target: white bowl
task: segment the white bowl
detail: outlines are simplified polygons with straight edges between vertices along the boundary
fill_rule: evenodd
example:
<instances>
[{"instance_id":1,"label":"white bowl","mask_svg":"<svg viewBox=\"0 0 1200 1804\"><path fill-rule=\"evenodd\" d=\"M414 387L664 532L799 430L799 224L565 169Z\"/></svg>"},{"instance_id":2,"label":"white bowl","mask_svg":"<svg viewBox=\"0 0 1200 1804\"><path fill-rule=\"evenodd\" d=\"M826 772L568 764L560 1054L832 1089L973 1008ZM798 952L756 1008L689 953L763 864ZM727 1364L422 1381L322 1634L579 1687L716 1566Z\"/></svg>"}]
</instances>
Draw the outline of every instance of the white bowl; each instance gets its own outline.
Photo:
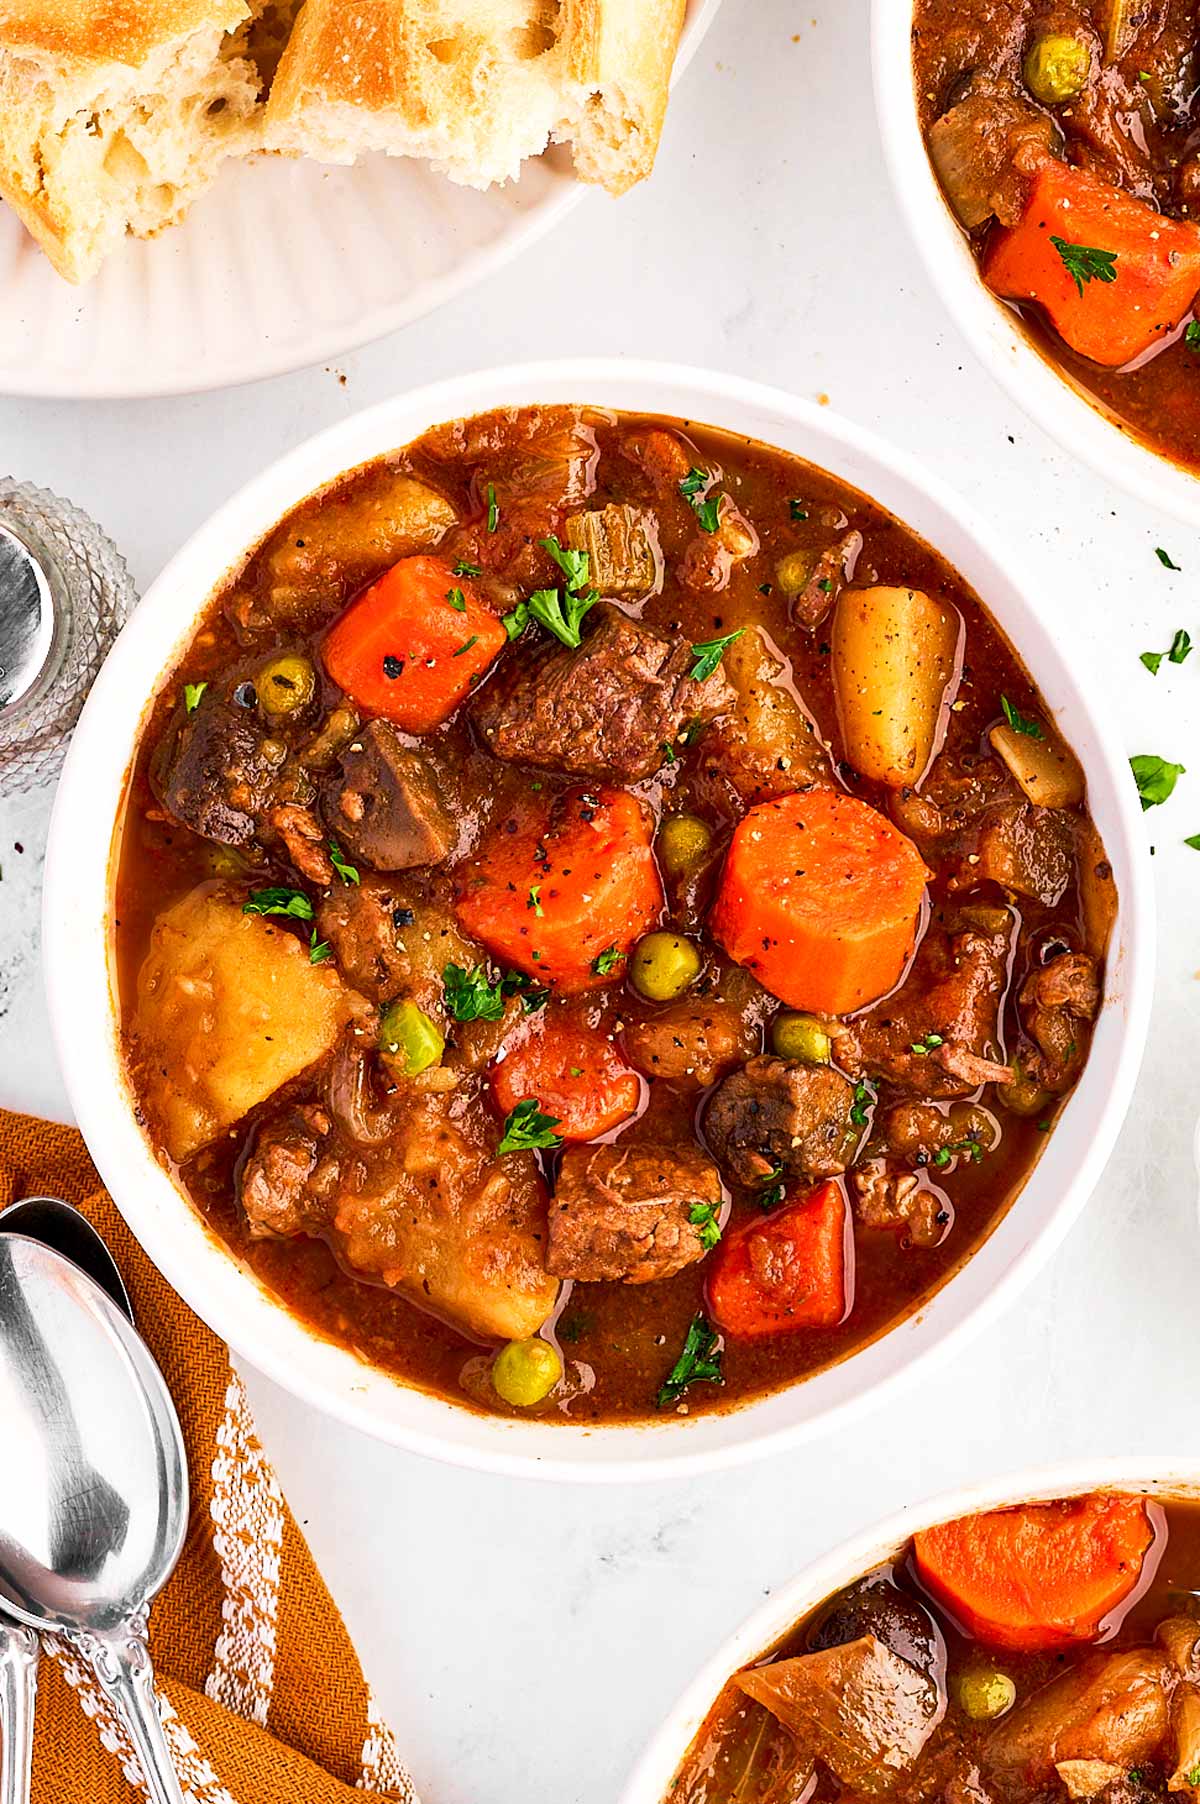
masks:
<instances>
[{"instance_id":1,"label":"white bowl","mask_svg":"<svg viewBox=\"0 0 1200 1804\"><path fill-rule=\"evenodd\" d=\"M926 1528L960 1516L1014 1504L1057 1499L1104 1489L1194 1498L1200 1494L1200 1464L1195 1459L1140 1457L1048 1465L948 1492L910 1506L813 1562L759 1607L697 1674L646 1748L620 1798L619 1804L664 1804L668 1786L721 1689L733 1673L765 1655L813 1609L898 1552L911 1537Z\"/></svg>"},{"instance_id":2,"label":"white bowl","mask_svg":"<svg viewBox=\"0 0 1200 1804\"><path fill-rule=\"evenodd\" d=\"M189 1304L248 1361L313 1405L393 1443L467 1465L558 1479L645 1479L720 1466L785 1446L872 1400L997 1310L1063 1237L1099 1177L1126 1110L1143 1048L1153 987L1153 913L1140 815L1125 756L1106 723L1107 710L1084 696L1075 656L1060 653L1045 593L1013 574L1013 560L955 497L907 456L822 409L741 379L651 363L581 360L513 368L457 378L387 402L313 439L260 475L215 514L169 564L128 622L94 686L68 754L54 813L46 866L44 930L50 1014L68 1092L94 1161L144 1249ZM436 423L496 406L579 402L709 421L808 458L873 497L943 553L982 597L1014 642L1087 770L1092 812L1108 849L1121 899L1105 997L1087 1067L1022 1194L965 1267L913 1316L845 1361L793 1387L728 1413L621 1426L578 1428L479 1415L403 1385L308 1331L228 1255L155 1160L132 1112L118 1052L109 921L115 821L142 717L164 673L187 643L198 615L229 568L299 501L347 469L408 443Z\"/></svg>"},{"instance_id":3,"label":"white bowl","mask_svg":"<svg viewBox=\"0 0 1200 1804\"><path fill-rule=\"evenodd\" d=\"M911 42L913 0L872 0L872 51L877 114L894 193L935 288L964 336L993 376L1052 438L1149 505L1167 510L1192 526L1200 526L1200 478L1142 444L1042 356L1021 328L1014 312L985 287L968 243L945 200L930 163L917 117Z\"/></svg>"}]
</instances>

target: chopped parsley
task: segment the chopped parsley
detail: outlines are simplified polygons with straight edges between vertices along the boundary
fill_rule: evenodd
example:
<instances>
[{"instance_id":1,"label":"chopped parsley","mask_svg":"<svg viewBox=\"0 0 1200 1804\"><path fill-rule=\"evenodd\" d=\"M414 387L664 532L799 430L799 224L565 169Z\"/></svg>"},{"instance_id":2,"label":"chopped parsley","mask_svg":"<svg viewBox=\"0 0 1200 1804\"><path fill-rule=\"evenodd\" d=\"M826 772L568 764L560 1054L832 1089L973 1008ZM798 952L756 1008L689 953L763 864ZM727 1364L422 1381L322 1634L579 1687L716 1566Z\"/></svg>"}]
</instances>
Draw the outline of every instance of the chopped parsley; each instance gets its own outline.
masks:
<instances>
[{"instance_id":1,"label":"chopped parsley","mask_svg":"<svg viewBox=\"0 0 1200 1804\"><path fill-rule=\"evenodd\" d=\"M1165 652L1147 652L1140 654L1140 662L1153 674L1157 674L1165 656L1173 664L1179 665L1183 663L1193 649L1193 643L1186 629L1180 628L1175 632L1169 649Z\"/></svg>"},{"instance_id":2,"label":"chopped parsley","mask_svg":"<svg viewBox=\"0 0 1200 1804\"><path fill-rule=\"evenodd\" d=\"M549 990L533 985L531 978L521 972L510 972L502 978L500 987L502 995L506 997L516 995L520 996L524 1012L528 1015L538 1011L549 999Z\"/></svg>"},{"instance_id":3,"label":"chopped parsley","mask_svg":"<svg viewBox=\"0 0 1200 1804\"><path fill-rule=\"evenodd\" d=\"M190 714L198 705L204 692L208 686L207 680L196 683L184 685L184 701L186 713Z\"/></svg>"},{"instance_id":4,"label":"chopped parsley","mask_svg":"<svg viewBox=\"0 0 1200 1804\"><path fill-rule=\"evenodd\" d=\"M710 474L694 465L679 483L679 492L689 503L702 530L709 534L716 533L719 524L720 496L707 497L702 495L715 479Z\"/></svg>"},{"instance_id":5,"label":"chopped parsley","mask_svg":"<svg viewBox=\"0 0 1200 1804\"><path fill-rule=\"evenodd\" d=\"M1033 718L1023 715L1010 701L1007 696L1001 695L1001 706L1005 719L1014 732L1038 740L1044 737L1041 725Z\"/></svg>"},{"instance_id":6,"label":"chopped parsley","mask_svg":"<svg viewBox=\"0 0 1200 1804\"><path fill-rule=\"evenodd\" d=\"M924 1056L944 1044L944 1037L934 1031L926 1034L923 1040L911 1043L911 1051L915 1054Z\"/></svg>"},{"instance_id":7,"label":"chopped parsley","mask_svg":"<svg viewBox=\"0 0 1200 1804\"><path fill-rule=\"evenodd\" d=\"M553 1149L562 1145L562 1137L555 1131L560 1125L559 1118L541 1112L537 1098L529 1098L518 1103L505 1119L503 1135L497 1149L498 1155L518 1150Z\"/></svg>"},{"instance_id":8,"label":"chopped parsley","mask_svg":"<svg viewBox=\"0 0 1200 1804\"><path fill-rule=\"evenodd\" d=\"M585 551L563 547L555 534L539 541L541 546L552 558L564 575L569 592L576 593L589 583L589 554Z\"/></svg>"},{"instance_id":9,"label":"chopped parsley","mask_svg":"<svg viewBox=\"0 0 1200 1804\"><path fill-rule=\"evenodd\" d=\"M740 627L729 634L704 642L693 643L691 647L694 662L688 674L691 680L704 681L716 670L728 646L741 636L745 629Z\"/></svg>"},{"instance_id":10,"label":"chopped parsley","mask_svg":"<svg viewBox=\"0 0 1200 1804\"><path fill-rule=\"evenodd\" d=\"M1116 282L1118 253L1074 243L1052 234L1051 242L1076 286L1078 293L1082 297L1085 284L1095 280L1103 284Z\"/></svg>"},{"instance_id":11,"label":"chopped parsley","mask_svg":"<svg viewBox=\"0 0 1200 1804\"><path fill-rule=\"evenodd\" d=\"M314 917L314 908L311 900L304 892L293 888L277 886L252 891L243 906L242 913L261 916L280 915L311 921Z\"/></svg>"},{"instance_id":12,"label":"chopped parsley","mask_svg":"<svg viewBox=\"0 0 1200 1804\"><path fill-rule=\"evenodd\" d=\"M972 1138L966 1138L938 1149L933 1156L933 1164L940 1169L946 1167L955 1156L961 1154L978 1163L982 1159L984 1150L980 1142Z\"/></svg>"},{"instance_id":13,"label":"chopped parsley","mask_svg":"<svg viewBox=\"0 0 1200 1804\"><path fill-rule=\"evenodd\" d=\"M316 928L314 926L310 939L309 961L311 965L317 965L329 961L333 956L330 944L326 941L318 941Z\"/></svg>"},{"instance_id":14,"label":"chopped parsley","mask_svg":"<svg viewBox=\"0 0 1200 1804\"><path fill-rule=\"evenodd\" d=\"M1169 554L1161 547L1155 547L1155 555L1164 567L1172 571L1180 571L1181 567L1174 562Z\"/></svg>"},{"instance_id":15,"label":"chopped parsley","mask_svg":"<svg viewBox=\"0 0 1200 1804\"><path fill-rule=\"evenodd\" d=\"M1188 350L1194 352L1200 352L1200 320L1193 318L1187 325L1184 336L1184 340Z\"/></svg>"},{"instance_id":16,"label":"chopped parsley","mask_svg":"<svg viewBox=\"0 0 1200 1804\"><path fill-rule=\"evenodd\" d=\"M1174 790L1178 776L1185 774L1185 767L1165 760L1155 755L1141 754L1131 758L1130 763L1137 787L1143 811L1167 801Z\"/></svg>"},{"instance_id":17,"label":"chopped parsley","mask_svg":"<svg viewBox=\"0 0 1200 1804\"><path fill-rule=\"evenodd\" d=\"M781 1183L774 1183L760 1193L757 1199L759 1207L765 1211L770 1211L782 1203L785 1193L785 1186Z\"/></svg>"},{"instance_id":18,"label":"chopped parsley","mask_svg":"<svg viewBox=\"0 0 1200 1804\"><path fill-rule=\"evenodd\" d=\"M464 560L458 560L452 567L452 574L460 577L477 578L483 575L482 567Z\"/></svg>"},{"instance_id":19,"label":"chopped parsley","mask_svg":"<svg viewBox=\"0 0 1200 1804\"><path fill-rule=\"evenodd\" d=\"M678 1403L691 1383L703 1381L722 1384L721 1360L722 1352L719 1335L712 1329L703 1313L698 1313L689 1325L682 1352L657 1395L657 1407L661 1409Z\"/></svg>"},{"instance_id":20,"label":"chopped parsley","mask_svg":"<svg viewBox=\"0 0 1200 1804\"><path fill-rule=\"evenodd\" d=\"M454 1020L465 1023L474 1020L499 1021L504 1015L504 998L501 981L490 980L485 968L479 964L468 969L450 961L443 969L443 986L446 1005Z\"/></svg>"},{"instance_id":21,"label":"chopped parsley","mask_svg":"<svg viewBox=\"0 0 1200 1804\"><path fill-rule=\"evenodd\" d=\"M1187 1786L1195 1788L1200 1788L1200 1764L1191 1769L1184 1775Z\"/></svg>"},{"instance_id":22,"label":"chopped parsley","mask_svg":"<svg viewBox=\"0 0 1200 1804\"><path fill-rule=\"evenodd\" d=\"M355 885L360 884L360 876L357 868L347 862L338 845L334 840L330 839L328 843L331 862L335 871L343 883Z\"/></svg>"},{"instance_id":23,"label":"chopped parsley","mask_svg":"<svg viewBox=\"0 0 1200 1804\"><path fill-rule=\"evenodd\" d=\"M804 502L797 498L791 498L788 503L790 519L796 522L803 522L808 520L809 514Z\"/></svg>"},{"instance_id":24,"label":"chopped parsley","mask_svg":"<svg viewBox=\"0 0 1200 1804\"><path fill-rule=\"evenodd\" d=\"M623 956L614 946L610 945L598 954L591 962L591 970L599 976L606 976L610 975Z\"/></svg>"},{"instance_id":25,"label":"chopped parsley","mask_svg":"<svg viewBox=\"0 0 1200 1804\"><path fill-rule=\"evenodd\" d=\"M580 626L585 615L599 598L593 589L581 594L569 593L563 598L558 590L540 590L531 595L527 604L529 615L560 639L567 647L576 648L581 644Z\"/></svg>"},{"instance_id":26,"label":"chopped parsley","mask_svg":"<svg viewBox=\"0 0 1200 1804\"><path fill-rule=\"evenodd\" d=\"M1183 842L1188 848L1200 851L1200 833L1186 837Z\"/></svg>"},{"instance_id":27,"label":"chopped parsley","mask_svg":"<svg viewBox=\"0 0 1200 1804\"><path fill-rule=\"evenodd\" d=\"M541 886L540 884L529 887L527 906L532 909L537 918L543 918L544 912L540 897Z\"/></svg>"},{"instance_id":28,"label":"chopped parsley","mask_svg":"<svg viewBox=\"0 0 1200 1804\"><path fill-rule=\"evenodd\" d=\"M868 1118L867 1110L874 1105L877 1099L876 1093L868 1081L860 1080L855 1085L852 1105L849 1116L851 1123L860 1127L865 1126Z\"/></svg>"},{"instance_id":29,"label":"chopped parsley","mask_svg":"<svg viewBox=\"0 0 1200 1804\"><path fill-rule=\"evenodd\" d=\"M500 511L496 498L494 483L488 482L486 490L487 512L487 530L489 534L494 534L498 528L500 517Z\"/></svg>"},{"instance_id":30,"label":"chopped parsley","mask_svg":"<svg viewBox=\"0 0 1200 1804\"><path fill-rule=\"evenodd\" d=\"M717 1218L719 1205L708 1202L697 1202L692 1205L689 1211L689 1222L699 1229L699 1239L705 1252L711 1251L718 1243L721 1238L722 1228Z\"/></svg>"},{"instance_id":31,"label":"chopped parsley","mask_svg":"<svg viewBox=\"0 0 1200 1804\"><path fill-rule=\"evenodd\" d=\"M452 654L452 657L456 658L463 655L478 643L478 635L473 634L460 644Z\"/></svg>"},{"instance_id":32,"label":"chopped parsley","mask_svg":"<svg viewBox=\"0 0 1200 1804\"><path fill-rule=\"evenodd\" d=\"M466 607L466 600L463 590L459 587L455 587L446 592L445 599L454 610L465 613Z\"/></svg>"},{"instance_id":33,"label":"chopped parsley","mask_svg":"<svg viewBox=\"0 0 1200 1804\"><path fill-rule=\"evenodd\" d=\"M673 765L678 761L676 753L673 746L668 742L665 741L660 743L666 765Z\"/></svg>"}]
</instances>

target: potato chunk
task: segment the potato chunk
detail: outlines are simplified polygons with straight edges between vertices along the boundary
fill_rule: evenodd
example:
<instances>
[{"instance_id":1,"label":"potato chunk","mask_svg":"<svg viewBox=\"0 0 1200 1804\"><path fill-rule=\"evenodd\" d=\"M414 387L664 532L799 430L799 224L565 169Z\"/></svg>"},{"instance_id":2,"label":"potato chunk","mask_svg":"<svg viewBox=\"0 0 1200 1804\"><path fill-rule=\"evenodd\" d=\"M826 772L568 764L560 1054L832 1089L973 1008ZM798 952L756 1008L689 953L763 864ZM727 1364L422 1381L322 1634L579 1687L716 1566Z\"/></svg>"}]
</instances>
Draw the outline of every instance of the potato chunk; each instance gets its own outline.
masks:
<instances>
[{"instance_id":1,"label":"potato chunk","mask_svg":"<svg viewBox=\"0 0 1200 1804\"><path fill-rule=\"evenodd\" d=\"M306 950L295 936L270 919L242 913L241 898L203 884L159 916L138 978L132 1049L151 1119L172 1159L184 1160L328 1051L349 1014L348 996L334 968L311 965Z\"/></svg>"},{"instance_id":2,"label":"potato chunk","mask_svg":"<svg viewBox=\"0 0 1200 1804\"><path fill-rule=\"evenodd\" d=\"M936 749L952 687L958 675L963 622L956 608L915 589L881 586L845 590L839 600L832 630L832 669L841 724L850 762L862 776L897 789L919 783Z\"/></svg>"},{"instance_id":3,"label":"potato chunk","mask_svg":"<svg viewBox=\"0 0 1200 1804\"><path fill-rule=\"evenodd\" d=\"M457 519L456 509L443 494L412 476L395 471L383 481L374 481L343 497L335 493L318 496L290 517L269 548L267 562L271 575L271 600L275 609L288 612L292 602L303 611L311 605L313 587L322 603L376 576L400 559L433 548Z\"/></svg>"}]
</instances>

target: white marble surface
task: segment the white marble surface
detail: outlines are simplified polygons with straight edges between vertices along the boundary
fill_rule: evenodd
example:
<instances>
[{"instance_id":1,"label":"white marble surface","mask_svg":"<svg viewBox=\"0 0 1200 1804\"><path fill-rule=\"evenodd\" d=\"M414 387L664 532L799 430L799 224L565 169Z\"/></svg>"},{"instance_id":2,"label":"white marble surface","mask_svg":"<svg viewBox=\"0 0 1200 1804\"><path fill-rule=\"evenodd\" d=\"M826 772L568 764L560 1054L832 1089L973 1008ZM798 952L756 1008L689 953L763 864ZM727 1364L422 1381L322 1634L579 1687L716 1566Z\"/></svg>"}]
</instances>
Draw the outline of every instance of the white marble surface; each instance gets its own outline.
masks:
<instances>
[{"instance_id":1,"label":"white marble surface","mask_svg":"<svg viewBox=\"0 0 1200 1804\"><path fill-rule=\"evenodd\" d=\"M909 444L1000 524L1042 573L1045 608L1105 690L1127 746L1193 765L1170 804L1145 819L1156 853L1162 955L1152 1044L1125 1137L1091 1205L1054 1264L992 1330L895 1406L791 1457L708 1480L630 1490L565 1491L439 1469L329 1426L260 1380L252 1381L264 1435L391 1713L428 1804L609 1804L648 1730L714 1642L813 1552L903 1503L965 1478L1077 1453L1200 1452L1194 1403L1200 1264L1191 1145L1200 1061L1200 854L1181 843L1200 829L1200 657L1151 679L1136 660L1185 624L1200 641L1200 541L1124 498L1051 447L979 370L942 316L890 205L867 94L866 0L728 0L679 94L654 183L616 207L594 196L552 240L437 316L330 369L197 400L82 406L0 401L0 467L67 493L108 525L144 586L185 534L242 480L302 436L414 381L511 358L580 351L672 356L754 375L815 396ZM37 933L39 877L50 797L0 805L0 1102L60 1114L66 1110L40 1000ZM1171 575L1153 555L1159 545L1183 568Z\"/></svg>"}]
</instances>

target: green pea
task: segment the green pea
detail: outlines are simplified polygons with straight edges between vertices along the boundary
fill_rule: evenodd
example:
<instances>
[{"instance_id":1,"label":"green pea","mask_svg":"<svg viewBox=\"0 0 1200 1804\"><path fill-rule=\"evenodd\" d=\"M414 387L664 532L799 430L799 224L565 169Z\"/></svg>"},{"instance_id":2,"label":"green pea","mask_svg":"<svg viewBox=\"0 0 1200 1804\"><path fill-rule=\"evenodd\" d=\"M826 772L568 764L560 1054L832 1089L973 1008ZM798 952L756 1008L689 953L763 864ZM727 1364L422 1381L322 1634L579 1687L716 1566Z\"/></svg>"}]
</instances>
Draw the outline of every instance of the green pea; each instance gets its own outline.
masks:
<instances>
[{"instance_id":1,"label":"green pea","mask_svg":"<svg viewBox=\"0 0 1200 1804\"><path fill-rule=\"evenodd\" d=\"M955 1676L952 1685L959 1706L967 1716L976 1721L992 1720L1006 1713L1016 1700L1016 1687L1012 1679L1000 1669L978 1667L969 1669Z\"/></svg>"},{"instance_id":2,"label":"green pea","mask_svg":"<svg viewBox=\"0 0 1200 1804\"><path fill-rule=\"evenodd\" d=\"M658 837L657 851L660 863L669 876L679 878L694 870L703 862L711 847L713 836L712 830L704 820L691 813L678 813L667 816L662 823Z\"/></svg>"},{"instance_id":3,"label":"green pea","mask_svg":"<svg viewBox=\"0 0 1200 1804\"><path fill-rule=\"evenodd\" d=\"M776 585L788 599L793 599L804 591L811 579L813 567L813 557L810 551L796 550L785 555L777 561L775 569Z\"/></svg>"},{"instance_id":4,"label":"green pea","mask_svg":"<svg viewBox=\"0 0 1200 1804\"><path fill-rule=\"evenodd\" d=\"M785 1059L811 1064L826 1064L830 1061L831 1041L829 1034L817 1019L811 1015L793 1011L781 1011L774 1019L771 1030L772 1046L777 1055Z\"/></svg>"},{"instance_id":5,"label":"green pea","mask_svg":"<svg viewBox=\"0 0 1200 1804\"><path fill-rule=\"evenodd\" d=\"M255 686L260 703L268 714L283 716L300 713L310 704L316 692L316 674L310 659L299 654L284 654L275 658L262 669L255 681Z\"/></svg>"},{"instance_id":6,"label":"green pea","mask_svg":"<svg viewBox=\"0 0 1200 1804\"><path fill-rule=\"evenodd\" d=\"M497 1355L492 1368L492 1380L494 1388L503 1401L518 1407L529 1407L543 1401L561 1380L563 1373L563 1363L557 1350L548 1342L537 1336L524 1340L509 1342Z\"/></svg>"},{"instance_id":7,"label":"green pea","mask_svg":"<svg viewBox=\"0 0 1200 1804\"><path fill-rule=\"evenodd\" d=\"M403 1000L394 1003L388 1008L380 1024L378 1043L380 1052L400 1076L412 1077L439 1062L445 1047L444 1037L434 1022L414 1002Z\"/></svg>"},{"instance_id":8,"label":"green pea","mask_svg":"<svg viewBox=\"0 0 1200 1804\"><path fill-rule=\"evenodd\" d=\"M646 935L639 943L631 956L629 968L630 981L640 994L651 1001L671 1001L683 994L699 974L702 964L701 956L692 941L670 932L662 931Z\"/></svg>"},{"instance_id":9,"label":"green pea","mask_svg":"<svg viewBox=\"0 0 1200 1804\"><path fill-rule=\"evenodd\" d=\"M1035 39L1026 52L1023 67L1024 84L1035 99L1047 106L1061 105L1076 98L1086 85L1091 69L1091 52L1087 41L1072 34L1051 32Z\"/></svg>"}]
</instances>

